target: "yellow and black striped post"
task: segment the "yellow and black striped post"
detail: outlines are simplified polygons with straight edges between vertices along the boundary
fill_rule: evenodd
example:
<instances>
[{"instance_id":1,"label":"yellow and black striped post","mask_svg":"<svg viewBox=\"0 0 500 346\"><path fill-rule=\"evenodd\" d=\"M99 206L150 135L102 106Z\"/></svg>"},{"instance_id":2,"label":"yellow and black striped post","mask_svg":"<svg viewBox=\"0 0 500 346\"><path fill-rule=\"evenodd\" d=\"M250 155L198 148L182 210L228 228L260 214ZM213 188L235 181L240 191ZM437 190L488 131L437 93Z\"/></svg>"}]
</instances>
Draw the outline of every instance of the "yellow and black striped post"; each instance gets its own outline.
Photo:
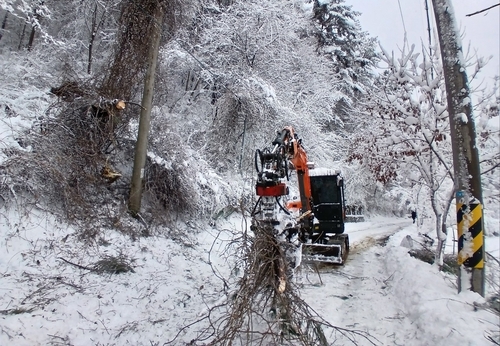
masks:
<instances>
[{"instance_id":1,"label":"yellow and black striped post","mask_svg":"<svg viewBox=\"0 0 500 346\"><path fill-rule=\"evenodd\" d=\"M464 203L464 199L462 194L458 191L456 200L457 214L458 240L458 264L467 268L472 268L472 276L471 280L472 290L483 295L482 275L482 271L484 267L484 252L483 213L482 205L478 200L474 199L469 203Z\"/></svg>"},{"instance_id":2,"label":"yellow and black striped post","mask_svg":"<svg viewBox=\"0 0 500 346\"><path fill-rule=\"evenodd\" d=\"M478 203L466 205L457 203L458 244L458 264L461 265L472 268L484 268L483 253L483 241L482 218L482 205ZM469 207L469 212L466 208Z\"/></svg>"}]
</instances>

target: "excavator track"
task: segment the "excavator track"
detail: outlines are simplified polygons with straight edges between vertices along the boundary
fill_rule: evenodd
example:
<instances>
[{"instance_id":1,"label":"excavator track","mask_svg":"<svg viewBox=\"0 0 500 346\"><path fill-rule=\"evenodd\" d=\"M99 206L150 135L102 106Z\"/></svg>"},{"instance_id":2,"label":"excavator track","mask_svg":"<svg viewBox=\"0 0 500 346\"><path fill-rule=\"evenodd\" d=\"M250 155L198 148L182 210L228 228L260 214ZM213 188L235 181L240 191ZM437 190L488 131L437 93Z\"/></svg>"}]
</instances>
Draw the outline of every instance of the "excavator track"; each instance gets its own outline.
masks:
<instances>
[{"instance_id":1,"label":"excavator track","mask_svg":"<svg viewBox=\"0 0 500 346\"><path fill-rule=\"evenodd\" d=\"M342 234L343 235L337 235L326 244L302 244L302 257L303 261L308 262L319 262L324 263L339 264L343 265L347 258L349 250L348 237Z\"/></svg>"}]
</instances>

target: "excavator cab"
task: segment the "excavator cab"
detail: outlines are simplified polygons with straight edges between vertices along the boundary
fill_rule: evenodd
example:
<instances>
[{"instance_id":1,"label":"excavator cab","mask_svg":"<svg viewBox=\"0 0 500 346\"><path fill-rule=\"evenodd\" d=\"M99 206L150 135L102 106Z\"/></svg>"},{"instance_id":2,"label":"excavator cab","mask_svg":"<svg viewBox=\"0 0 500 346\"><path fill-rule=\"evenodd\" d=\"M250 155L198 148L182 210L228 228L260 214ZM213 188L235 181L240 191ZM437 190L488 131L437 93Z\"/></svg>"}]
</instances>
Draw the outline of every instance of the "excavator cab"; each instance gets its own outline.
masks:
<instances>
[{"instance_id":1,"label":"excavator cab","mask_svg":"<svg viewBox=\"0 0 500 346\"><path fill-rule=\"evenodd\" d=\"M343 264L347 256L349 248L349 243L347 235L343 234L345 230L345 204L343 179L339 171L323 170L315 174L315 170L311 170L310 175L311 197L311 203L313 215L312 225L304 235L303 253L306 260L339 264Z\"/></svg>"},{"instance_id":2,"label":"excavator cab","mask_svg":"<svg viewBox=\"0 0 500 346\"><path fill-rule=\"evenodd\" d=\"M337 175L327 175L325 176L311 176L310 179L311 183L312 207L314 215L318 222L313 227L315 232L323 234L340 234L344 233L344 208L345 210L344 200L343 179Z\"/></svg>"}]
</instances>

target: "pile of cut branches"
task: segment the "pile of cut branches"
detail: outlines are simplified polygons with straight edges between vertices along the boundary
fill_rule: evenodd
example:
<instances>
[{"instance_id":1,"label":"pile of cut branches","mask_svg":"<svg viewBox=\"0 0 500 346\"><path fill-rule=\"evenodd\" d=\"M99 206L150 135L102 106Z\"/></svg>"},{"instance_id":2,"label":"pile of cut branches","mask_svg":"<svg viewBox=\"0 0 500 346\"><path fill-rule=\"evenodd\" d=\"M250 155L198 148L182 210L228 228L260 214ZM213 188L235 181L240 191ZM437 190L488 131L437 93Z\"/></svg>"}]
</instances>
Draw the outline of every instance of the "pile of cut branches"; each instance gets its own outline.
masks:
<instances>
[{"instance_id":1,"label":"pile of cut branches","mask_svg":"<svg viewBox=\"0 0 500 346\"><path fill-rule=\"evenodd\" d=\"M210 341L209 345L285 345L324 346L332 344L328 341L327 332L332 334L341 333L356 344L354 336L357 335L374 344L366 333L359 331L343 329L332 325L318 315L298 294L298 287L293 283L292 269L288 263L286 251L281 243L275 237L275 231L271 225L254 222L252 229L255 235L248 238L248 246L245 252L245 270L239 282L238 288L230 298L226 306L227 312L216 318L211 316L215 309L210 312L208 318L211 322L210 326L199 334L191 343Z\"/></svg>"},{"instance_id":2,"label":"pile of cut branches","mask_svg":"<svg viewBox=\"0 0 500 346\"><path fill-rule=\"evenodd\" d=\"M55 211L63 211L69 219L84 219L93 214L98 205L102 202L101 191L121 175L113 171L108 161L110 148L116 147L116 120L123 106L113 101L101 100L94 102L90 96L70 103L61 105L58 114L48 117L40 122L40 128L34 128L25 134L27 145L32 146L31 150L11 150L0 170L8 179L5 187L0 184L0 189L8 187L11 194L17 196L22 194L39 199L43 198L45 203Z\"/></svg>"}]
</instances>

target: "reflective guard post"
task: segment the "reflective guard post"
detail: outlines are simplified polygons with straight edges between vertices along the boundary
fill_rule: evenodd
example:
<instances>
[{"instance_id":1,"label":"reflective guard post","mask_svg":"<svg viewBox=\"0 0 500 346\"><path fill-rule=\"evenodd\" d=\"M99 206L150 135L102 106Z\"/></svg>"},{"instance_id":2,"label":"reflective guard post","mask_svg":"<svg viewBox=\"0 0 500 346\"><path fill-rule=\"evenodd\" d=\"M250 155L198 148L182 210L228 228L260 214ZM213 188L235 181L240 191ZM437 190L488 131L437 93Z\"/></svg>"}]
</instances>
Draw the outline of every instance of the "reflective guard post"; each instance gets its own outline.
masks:
<instances>
[{"instance_id":1,"label":"reflective guard post","mask_svg":"<svg viewBox=\"0 0 500 346\"><path fill-rule=\"evenodd\" d=\"M457 220L458 234L458 264L460 267L458 287L459 285L459 292L467 288L461 286L466 284L464 280L463 274L470 278L471 290L484 296L484 275L483 270L484 266L483 217L483 210L482 205L477 199L473 198L469 203L465 203L465 193L459 190L456 194ZM465 274L461 269L465 269Z\"/></svg>"}]
</instances>

